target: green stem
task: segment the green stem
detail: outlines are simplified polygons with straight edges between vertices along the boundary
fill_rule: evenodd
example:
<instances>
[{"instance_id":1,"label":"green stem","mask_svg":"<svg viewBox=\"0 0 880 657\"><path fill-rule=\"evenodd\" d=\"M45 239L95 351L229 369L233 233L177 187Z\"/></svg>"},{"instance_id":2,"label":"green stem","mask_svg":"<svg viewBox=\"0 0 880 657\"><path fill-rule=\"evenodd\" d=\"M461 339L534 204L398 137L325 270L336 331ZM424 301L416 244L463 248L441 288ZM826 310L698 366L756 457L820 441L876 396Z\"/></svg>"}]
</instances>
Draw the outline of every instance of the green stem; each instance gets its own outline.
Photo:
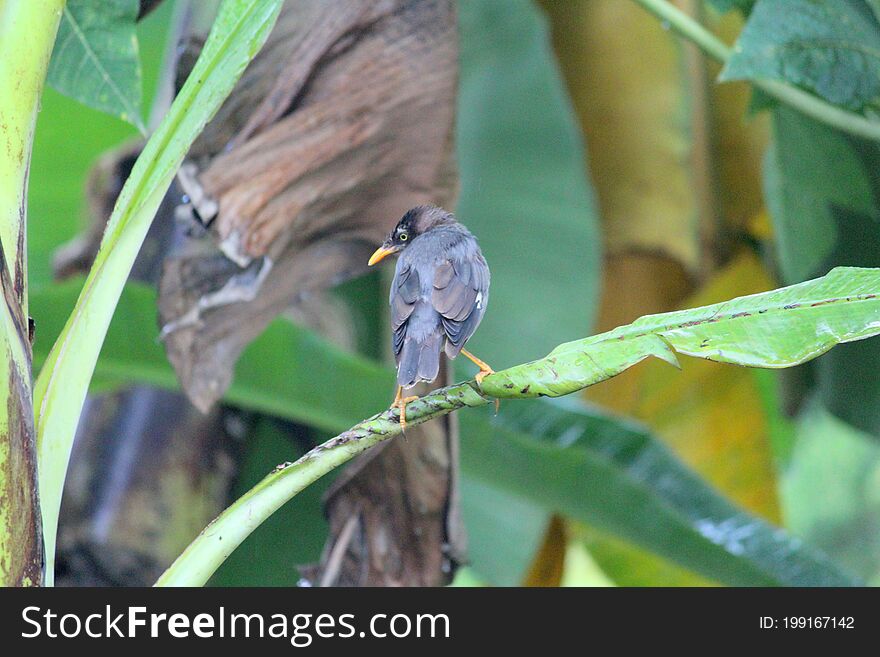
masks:
<instances>
[{"instance_id":1,"label":"green stem","mask_svg":"<svg viewBox=\"0 0 880 657\"><path fill-rule=\"evenodd\" d=\"M26 243L24 238L26 205L27 178L36 119L47 69L65 0L0 0L0 237L10 277L16 285L23 315L27 316Z\"/></svg>"},{"instance_id":2,"label":"green stem","mask_svg":"<svg viewBox=\"0 0 880 657\"><path fill-rule=\"evenodd\" d=\"M725 63L731 55L732 51L729 47L690 16L665 0L634 0L648 11L653 14L681 36L691 41L707 54L721 63Z\"/></svg>"},{"instance_id":3,"label":"green stem","mask_svg":"<svg viewBox=\"0 0 880 657\"><path fill-rule=\"evenodd\" d=\"M47 69L65 0L0 0L0 277L3 301L0 305L0 586L37 585L43 583L43 540L39 510L32 399L32 369L28 322L26 230L27 183L35 125Z\"/></svg>"},{"instance_id":4,"label":"green stem","mask_svg":"<svg viewBox=\"0 0 880 657\"><path fill-rule=\"evenodd\" d=\"M389 409L366 420L315 448L295 462L280 465L206 527L159 579L156 586L202 586L226 559L251 533L280 507L313 482L362 452L401 433L397 409ZM413 426L465 407L476 407L488 404L492 399L480 393L473 381L442 388L407 405L407 425Z\"/></svg>"},{"instance_id":5,"label":"green stem","mask_svg":"<svg viewBox=\"0 0 880 657\"><path fill-rule=\"evenodd\" d=\"M76 305L34 384L34 395L42 518L46 553L46 583L52 584L58 521L64 483L77 425L100 351L125 282L157 210L188 149L231 91L244 69L261 48L274 24L283 0L225 0L192 72L156 131L147 142L121 192L107 225L100 247Z\"/></svg>"},{"instance_id":6,"label":"green stem","mask_svg":"<svg viewBox=\"0 0 880 657\"><path fill-rule=\"evenodd\" d=\"M880 335L880 269L836 268L824 277L785 288L699 308L643 317L628 326L560 345L544 358L501 370L484 378L479 386L472 381L445 387L407 405L407 421L412 426L466 407L480 407L495 399L520 399L564 396L608 379L652 356L677 366L677 354L754 367L775 368L795 366L823 354L834 345ZM202 585L248 535L280 507L314 481L365 450L400 433L399 411L391 408L364 421L313 450L294 463L281 465L215 519L157 581L157 585L189 586Z\"/></svg>"},{"instance_id":7,"label":"green stem","mask_svg":"<svg viewBox=\"0 0 880 657\"><path fill-rule=\"evenodd\" d=\"M808 92L782 81L766 79L756 79L750 81L753 85L779 101L816 120L848 133L871 140L880 141L880 123L836 106ZM723 64L731 57L732 49L692 18L666 0L633 0L662 21L678 34L694 43L706 54Z\"/></svg>"}]
</instances>

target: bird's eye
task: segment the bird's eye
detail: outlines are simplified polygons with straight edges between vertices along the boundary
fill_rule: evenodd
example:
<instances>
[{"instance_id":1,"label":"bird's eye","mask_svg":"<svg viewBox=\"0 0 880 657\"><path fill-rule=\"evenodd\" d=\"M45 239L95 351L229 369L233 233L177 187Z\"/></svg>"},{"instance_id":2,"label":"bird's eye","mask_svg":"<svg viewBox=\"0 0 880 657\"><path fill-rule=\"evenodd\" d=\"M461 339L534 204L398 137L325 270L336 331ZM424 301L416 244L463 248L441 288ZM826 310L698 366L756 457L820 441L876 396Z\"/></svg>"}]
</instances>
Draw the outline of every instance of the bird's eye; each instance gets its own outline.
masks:
<instances>
[{"instance_id":1,"label":"bird's eye","mask_svg":"<svg viewBox=\"0 0 880 657\"><path fill-rule=\"evenodd\" d=\"M404 232L403 232L399 234L399 237L400 241L407 241L408 237L408 233Z\"/></svg>"}]
</instances>

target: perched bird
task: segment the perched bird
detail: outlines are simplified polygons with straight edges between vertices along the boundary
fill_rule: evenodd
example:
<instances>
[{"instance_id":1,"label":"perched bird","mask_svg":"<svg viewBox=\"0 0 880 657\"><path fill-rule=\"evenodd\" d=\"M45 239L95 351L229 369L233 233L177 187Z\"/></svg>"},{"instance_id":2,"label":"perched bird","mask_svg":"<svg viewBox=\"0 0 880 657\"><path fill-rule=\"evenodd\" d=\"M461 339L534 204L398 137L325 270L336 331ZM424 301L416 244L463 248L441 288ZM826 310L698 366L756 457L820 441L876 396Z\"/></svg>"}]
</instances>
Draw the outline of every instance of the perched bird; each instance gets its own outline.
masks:
<instances>
[{"instance_id":1,"label":"perched bird","mask_svg":"<svg viewBox=\"0 0 880 657\"><path fill-rule=\"evenodd\" d=\"M424 205L409 210L400 220L380 248L375 251L368 264L372 266L391 254L400 253L390 291L391 321L393 332L393 349L397 364L397 393L392 406L400 409L400 425L406 427L406 405L418 397L403 397L403 391L422 381L432 383L438 376L441 350L452 360L461 352L481 369L476 376L477 383L494 371L487 364L464 349L464 345L477 329L487 307L490 278L489 269L475 238L450 212L436 206Z\"/></svg>"}]
</instances>

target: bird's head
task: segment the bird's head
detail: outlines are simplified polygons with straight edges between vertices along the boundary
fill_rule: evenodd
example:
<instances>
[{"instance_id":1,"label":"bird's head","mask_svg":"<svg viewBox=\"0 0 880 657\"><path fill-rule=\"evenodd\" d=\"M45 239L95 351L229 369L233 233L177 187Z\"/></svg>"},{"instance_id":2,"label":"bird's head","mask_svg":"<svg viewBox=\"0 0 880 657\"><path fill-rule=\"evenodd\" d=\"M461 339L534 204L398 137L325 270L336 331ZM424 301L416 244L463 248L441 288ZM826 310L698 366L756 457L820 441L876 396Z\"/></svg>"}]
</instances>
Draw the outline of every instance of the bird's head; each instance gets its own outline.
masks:
<instances>
[{"instance_id":1,"label":"bird's head","mask_svg":"<svg viewBox=\"0 0 880 657\"><path fill-rule=\"evenodd\" d=\"M368 265L372 266L388 256L399 252L408 246L417 237L439 226L455 223L455 218L451 213L439 207L430 205L422 205L409 210L400 220L384 242L373 254L369 260Z\"/></svg>"}]
</instances>

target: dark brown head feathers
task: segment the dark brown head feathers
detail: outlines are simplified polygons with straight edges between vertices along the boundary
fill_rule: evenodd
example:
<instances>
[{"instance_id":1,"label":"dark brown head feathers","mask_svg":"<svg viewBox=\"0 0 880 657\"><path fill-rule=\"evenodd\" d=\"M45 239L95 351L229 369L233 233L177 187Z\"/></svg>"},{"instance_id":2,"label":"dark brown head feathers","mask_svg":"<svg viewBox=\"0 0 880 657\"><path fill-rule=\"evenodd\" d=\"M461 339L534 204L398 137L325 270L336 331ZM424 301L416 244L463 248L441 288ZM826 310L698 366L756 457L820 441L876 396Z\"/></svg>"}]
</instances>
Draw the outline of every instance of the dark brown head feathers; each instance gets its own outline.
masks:
<instances>
[{"instance_id":1,"label":"dark brown head feathers","mask_svg":"<svg viewBox=\"0 0 880 657\"><path fill-rule=\"evenodd\" d=\"M398 223L398 228L403 228L411 232L413 236L419 235L435 227L442 225L448 225L456 222L454 215L450 212L442 208L432 205L421 205L413 208L404 214L404 215Z\"/></svg>"}]
</instances>

